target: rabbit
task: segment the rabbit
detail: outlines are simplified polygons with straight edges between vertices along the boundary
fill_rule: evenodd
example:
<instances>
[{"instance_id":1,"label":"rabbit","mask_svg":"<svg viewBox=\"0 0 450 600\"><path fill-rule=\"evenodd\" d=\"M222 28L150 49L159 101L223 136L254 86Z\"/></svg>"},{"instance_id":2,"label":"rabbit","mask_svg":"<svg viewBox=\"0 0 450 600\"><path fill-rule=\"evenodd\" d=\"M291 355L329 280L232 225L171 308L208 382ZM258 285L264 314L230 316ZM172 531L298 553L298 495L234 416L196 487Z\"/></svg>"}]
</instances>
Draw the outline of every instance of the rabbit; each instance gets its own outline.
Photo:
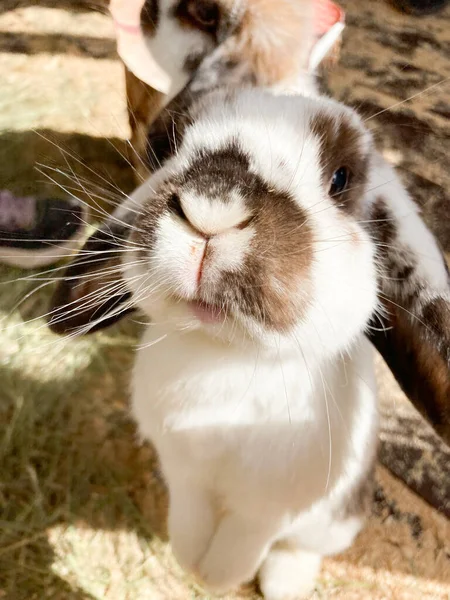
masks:
<instances>
[{"instance_id":1,"label":"rabbit","mask_svg":"<svg viewBox=\"0 0 450 600\"><path fill-rule=\"evenodd\" d=\"M141 437L152 442L157 449L169 494L169 534L174 554L181 565L213 593L225 593L259 574L261 591L270 600L307 597L313 590L323 556L346 550L362 527L370 494L377 435L377 411L372 348L366 336L371 318L379 310L377 245L364 225L368 211L366 191L372 176L373 140L353 111L329 99L297 96L277 96L261 90L213 91L192 107L176 154L131 196L135 215L120 244L124 246L120 259L129 302L143 310L151 321L144 334L132 377L131 410Z\"/></svg>"},{"instance_id":2,"label":"rabbit","mask_svg":"<svg viewBox=\"0 0 450 600\"><path fill-rule=\"evenodd\" d=\"M384 311L374 314L366 335L381 354L408 398L446 442L450 443L450 280L447 264L437 242L422 220L419 209L406 191L397 174L376 151L372 144L371 165L371 183L367 187L364 199L366 227L378 248L378 299ZM113 270L120 268L119 248L121 244L126 244L131 226L136 216L136 200L133 195L89 239L80 257L68 268L66 278L57 288L52 301L50 326L57 334L89 333L107 327L135 309L130 293L125 284L110 286ZM209 93L208 85L204 84L204 94L193 92L192 87L205 80L211 65L208 56L198 70L198 74L168 106L153 123L148 141L150 152L155 158L155 168L175 155L204 95ZM109 290L101 299L95 295L98 289ZM322 133L324 139L333 134L331 129ZM312 98L318 95L308 90ZM142 190L148 189L144 182Z\"/></svg>"},{"instance_id":3,"label":"rabbit","mask_svg":"<svg viewBox=\"0 0 450 600\"><path fill-rule=\"evenodd\" d=\"M236 4L241 10L234 13L238 25L209 48L199 43L203 50L199 54L200 62L190 74L174 77L178 82L166 96L159 94L159 102L153 102L155 91L148 87L144 90L132 72L127 73L132 141L136 149L134 162L141 177L148 175L176 151L179 129L183 127L193 101L220 84L229 88L245 85L265 86L274 91L317 95L316 68L319 61L311 63L313 56L320 48L322 60L333 47L333 39L329 35L342 31L344 16L337 6L325 1L293 3L287 0L283 4L264 1L265 10L259 15L260 2L248 0ZM448 294L448 283L434 290L436 269L445 278L446 263L434 239L430 241L430 233L423 223L414 202L409 198L397 176L382 158L378 156L378 167L385 177L383 181L386 222L393 221L393 230L399 234L388 242L394 249L390 254L386 272L379 280L384 305L388 307L384 317L377 316L368 334L372 342L385 359L407 396L443 439L450 443L450 332L449 305L447 299L431 309L430 324L426 324L421 315L428 303L426 298ZM181 25L173 11L166 12L162 4L161 18L155 20L155 2L153 13L146 2L141 18L150 58L160 64L159 28L171 26L175 38ZM192 36L202 36L201 19L197 9L205 5L195 2L186 2L184 7L191 16ZM208 6L216 6L217 26L227 9L212 1ZM398 212L397 195L405 200L399 204L409 217L403 223ZM408 239L407 247L403 249L404 231L410 229L420 234ZM434 265L425 259L428 245L433 246L432 256L439 256ZM325 36L319 26L324 19L332 18L333 26L328 22ZM292 46L288 32L295 29L298 42ZM404 290L415 288L423 291L415 298ZM268 30L277 32L277 38L265 35ZM249 46L243 41L253 39L259 41ZM292 62L284 60L285 56L296 56ZM406 267L403 258L409 254ZM389 276L395 282L387 285ZM186 79L188 84L179 91ZM267 60L258 60L262 54ZM243 52L245 46L252 51Z\"/></svg>"},{"instance_id":4,"label":"rabbit","mask_svg":"<svg viewBox=\"0 0 450 600\"><path fill-rule=\"evenodd\" d=\"M314 588L322 557L348 549L362 526L370 491L377 436L376 389L373 368L373 351L364 334L378 306L376 245L359 220L364 217L364 189L370 173L371 139L353 112L329 100L300 97L278 97L256 90L213 93L193 108L192 125L187 125L177 154L136 194L135 201L143 207L138 226L128 237L135 250L123 257L123 274L136 303L153 321L144 334L133 372L131 410L141 436L156 446L169 492L169 535L176 560L211 592L223 594L258 575L262 594L269 600L306 598Z\"/></svg>"},{"instance_id":5,"label":"rabbit","mask_svg":"<svg viewBox=\"0 0 450 600\"><path fill-rule=\"evenodd\" d=\"M133 152L132 161L140 178L144 179L175 151L180 120L173 115L186 114L192 101L219 85L226 87L248 85L265 86L285 92L290 89L303 94L316 95L318 91L316 79L317 64L329 62L330 52L336 56L345 17L338 6L326 0L244 0L237 2L222 0L184 0L180 2L131 0L111 0L110 9L116 23L131 18L138 38L143 34L147 51L138 65L133 54L133 35L120 38L126 32L118 26L119 51L126 66L126 79ZM384 305L388 307L383 318L377 317L368 335L388 364L407 396L438 433L450 444L450 322L447 283L436 287L435 271L439 271L439 283L445 276L446 264L437 245L422 221L414 203L407 195L397 176L382 158L378 156L378 167L383 176L383 207L384 220L373 222L394 224L383 229L396 233L388 242L393 249L384 265L386 272L379 280ZM168 54L158 40L164 39L163 31L169 31L177 52ZM164 70L170 81L170 88L161 84L149 62ZM426 259L429 245L433 248L431 256L439 256L433 263ZM430 307L427 298L440 297L439 304ZM147 79L148 85L139 80L132 70ZM416 297L410 290L420 290ZM418 235L408 236L409 230ZM188 60L195 53L196 60Z\"/></svg>"}]
</instances>

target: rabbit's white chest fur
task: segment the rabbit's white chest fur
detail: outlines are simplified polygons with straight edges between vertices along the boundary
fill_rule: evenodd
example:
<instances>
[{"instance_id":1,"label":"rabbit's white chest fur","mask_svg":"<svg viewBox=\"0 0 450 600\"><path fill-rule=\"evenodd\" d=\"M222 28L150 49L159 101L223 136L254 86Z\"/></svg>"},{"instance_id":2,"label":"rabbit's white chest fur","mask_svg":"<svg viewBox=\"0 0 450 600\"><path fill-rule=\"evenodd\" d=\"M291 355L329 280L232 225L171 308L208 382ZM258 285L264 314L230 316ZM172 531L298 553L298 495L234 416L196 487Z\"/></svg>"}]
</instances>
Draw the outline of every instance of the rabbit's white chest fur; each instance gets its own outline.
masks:
<instances>
[{"instance_id":1,"label":"rabbit's white chest fur","mask_svg":"<svg viewBox=\"0 0 450 600\"><path fill-rule=\"evenodd\" d=\"M201 567L199 561L206 552L222 514L235 515L241 524L239 532L229 540L230 547L220 549L225 564L227 552L234 556L247 526L258 528L263 538L255 544L256 555L244 550L239 568L251 575L270 545L289 536L303 537L303 547L315 557L341 550L351 542L361 523L360 518L351 518L333 529L333 518L348 501L360 473L366 467L375 434L375 394L371 346L362 338L355 344L351 353L331 365L323 364L320 372L309 372L299 355L267 357L255 350L240 350L209 338L203 332L171 333L153 345L166 332L158 326L149 326L135 365L132 411L142 436L152 441L158 451L170 495L169 529L175 554L184 567L201 572L202 579L208 581L208 569L216 570L217 565ZM206 531L199 541L186 543L193 525ZM233 567L228 567L223 588L234 579Z\"/></svg>"},{"instance_id":2,"label":"rabbit's white chest fur","mask_svg":"<svg viewBox=\"0 0 450 600\"><path fill-rule=\"evenodd\" d=\"M224 496L235 497L235 486L249 487L256 498L260 493L278 496L289 511L306 508L313 497L330 491L337 478L364 449L364 441L373 428L374 396L371 367L371 350L367 342L361 341L354 350L359 354L352 362L348 357L329 365L323 365L321 372L309 372L302 363L301 355L264 357L255 350L238 350L210 339L203 332L192 332L186 335L171 332L167 338L140 350L135 369L133 403L132 409L142 435L156 445L168 478L187 474ZM150 326L142 343L147 345L164 335L158 327Z\"/></svg>"}]
</instances>

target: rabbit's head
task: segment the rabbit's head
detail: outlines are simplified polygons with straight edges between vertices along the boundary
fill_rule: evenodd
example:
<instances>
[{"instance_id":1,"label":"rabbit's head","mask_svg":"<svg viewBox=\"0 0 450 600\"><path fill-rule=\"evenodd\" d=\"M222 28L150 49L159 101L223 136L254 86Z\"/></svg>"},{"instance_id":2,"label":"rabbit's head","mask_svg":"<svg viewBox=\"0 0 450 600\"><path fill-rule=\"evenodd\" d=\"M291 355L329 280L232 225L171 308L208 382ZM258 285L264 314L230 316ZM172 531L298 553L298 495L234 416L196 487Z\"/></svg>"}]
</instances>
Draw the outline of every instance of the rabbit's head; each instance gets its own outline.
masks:
<instances>
[{"instance_id":1,"label":"rabbit's head","mask_svg":"<svg viewBox=\"0 0 450 600\"><path fill-rule=\"evenodd\" d=\"M214 92L193 107L174 156L135 192L129 205L133 224L123 236L121 258L126 289L134 306L139 306L155 322L166 322L175 329L199 328L228 341L250 340L279 349L281 345L311 349L316 356L342 351L365 328L378 303L373 241L360 223L364 209L364 197L372 149L371 138L354 112L330 100L290 96L282 97L250 89L236 93ZM92 306L92 325L101 323L101 308ZM99 292L100 305L104 300L104 292ZM86 289L92 295L92 279ZM86 326L86 312L80 325ZM80 295L80 285L74 287Z\"/></svg>"}]
</instances>

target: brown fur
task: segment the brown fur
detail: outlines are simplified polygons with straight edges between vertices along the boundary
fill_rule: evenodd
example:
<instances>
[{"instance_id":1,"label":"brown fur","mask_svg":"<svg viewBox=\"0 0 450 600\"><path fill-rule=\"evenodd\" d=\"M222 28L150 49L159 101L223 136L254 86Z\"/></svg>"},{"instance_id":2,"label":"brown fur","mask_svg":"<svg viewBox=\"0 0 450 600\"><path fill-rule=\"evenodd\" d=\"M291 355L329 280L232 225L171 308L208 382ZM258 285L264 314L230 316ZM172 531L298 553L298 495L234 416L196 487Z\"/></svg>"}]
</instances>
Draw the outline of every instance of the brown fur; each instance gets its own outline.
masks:
<instances>
[{"instance_id":1,"label":"brown fur","mask_svg":"<svg viewBox=\"0 0 450 600\"><path fill-rule=\"evenodd\" d=\"M159 14L159 4L158 0L145 0L145 2L141 12L141 25L143 29L145 34L149 35L153 34L158 24Z\"/></svg>"},{"instance_id":2,"label":"brown fur","mask_svg":"<svg viewBox=\"0 0 450 600\"><path fill-rule=\"evenodd\" d=\"M149 123L153 122L161 110L163 102L164 95L149 86L137 78L135 75L125 68L125 76L128 114L131 131L131 141L130 160L137 171L138 177L145 178L148 174L148 169L144 166L146 158L145 153L146 143Z\"/></svg>"},{"instance_id":3,"label":"brown fur","mask_svg":"<svg viewBox=\"0 0 450 600\"><path fill-rule=\"evenodd\" d=\"M237 54L235 58L248 61L252 68L260 85L272 84L282 80L288 80L295 77L301 69L306 70L309 53L313 40L313 4L304 0L248 0L247 8L241 22L236 47Z\"/></svg>"},{"instance_id":4,"label":"brown fur","mask_svg":"<svg viewBox=\"0 0 450 600\"><path fill-rule=\"evenodd\" d=\"M446 336L446 345L442 346L439 337L432 331L433 322L423 324L421 315L416 319L403 309L389 303L385 303L389 316L385 321L386 331L371 330L369 337L380 352L406 394L418 410L433 426L438 433L449 443L450 439L450 362L449 358L450 310L448 303L441 300L440 306L433 308L441 315L437 318L443 322L444 317L441 311L445 308Z\"/></svg>"},{"instance_id":5,"label":"brown fur","mask_svg":"<svg viewBox=\"0 0 450 600\"><path fill-rule=\"evenodd\" d=\"M367 516L373 503L373 497L375 486L375 478L374 480L375 470L376 454L374 447L370 462L368 462L367 469L358 481L356 481L345 502L338 512L335 514L335 518L344 521L350 518L356 517L361 518Z\"/></svg>"},{"instance_id":6,"label":"brown fur","mask_svg":"<svg viewBox=\"0 0 450 600\"><path fill-rule=\"evenodd\" d=\"M247 257L241 273L226 273L218 286L217 298L229 298L237 304L242 312L275 331L287 333L302 317L310 291L309 273L312 262L312 231L308 224L306 215L286 193L261 189L261 196L254 198L259 205L253 224L257 232L253 241L251 254Z\"/></svg>"},{"instance_id":7,"label":"brown fur","mask_svg":"<svg viewBox=\"0 0 450 600\"><path fill-rule=\"evenodd\" d=\"M318 137L320 144L320 159L322 171L322 183L325 189L329 189L333 174L338 168L345 167L349 170L350 176L347 190L332 198L338 207L347 212L355 215L358 202L363 194L367 179L369 161L362 149L360 132L345 117L336 122L336 116L331 116L325 113L319 113L311 123L311 128L314 135Z\"/></svg>"},{"instance_id":8,"label":"brown fur","mask_svg":"<svg viewBox=\"0 0 450 600\"><path fill-rule=\"evenodd\" d=\"M175 15L180 21L182 25L191 28L200 30L215 36L217 33L218 26L221 16L221 8L220 3L210 0L182 0L175 9Z\"/></svg>"},{"instance_id":9,"label":"brown fur","mask_svg":"<svg viewBox=\"0 0 450 600\"><path fill-rule=\"evenodd\" d=\"M112 269L118 269L120 264L120 249L128 233L128 228L124 225L110 221L92 235L85 244L82 252L68 267L52 298L49 322L50 329L59 334L68 334L82 330L101 317L105 320L98 326L87 327L86 333L90 333L107 326L122 318L130 310L125 310L119 315L111 317L107 316L112 310L128 300L131 296L120 283L120 279L117 275L112 273ZM111 291L107 296L103 292L107 290Z\"/></svg>"},{"instance_id":10,"label":"brown fur","mask_svg":"<svg viewBox=\"0 0 450 600\"><path fill-rule=\"evenodd\" d=\"M380 195L375 202L372 211L371 218L374 223L374 233L377 242L386 246L391 245L395 240L397 233L395 222L388 210L386 200Z\"/></svg>"}]
</instances>

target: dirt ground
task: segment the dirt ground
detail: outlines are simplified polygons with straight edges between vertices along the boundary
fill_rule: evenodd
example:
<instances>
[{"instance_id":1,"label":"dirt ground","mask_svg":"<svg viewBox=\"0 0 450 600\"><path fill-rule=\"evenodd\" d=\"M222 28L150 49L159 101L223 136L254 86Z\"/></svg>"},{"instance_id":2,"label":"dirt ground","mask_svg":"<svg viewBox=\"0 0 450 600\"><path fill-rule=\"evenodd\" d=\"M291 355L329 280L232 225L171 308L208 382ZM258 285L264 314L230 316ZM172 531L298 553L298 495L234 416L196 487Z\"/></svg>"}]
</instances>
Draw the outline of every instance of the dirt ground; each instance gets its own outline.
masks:
<instances>
[{"instance_id":1,"label":"dirt ground","mask_svg":"<svg viewBox=\"0 0 450 600\"><path fill-rule=\"evenodd\" d=\"M185 579L172 558L165 537L166 496L153 449L136 444L133 425L127 415L127 385L140 325L130 320L92 338L64 341L47 332L43 319L51 286L50 275L0 269L0 597L9 600L179 600L208 597ZM133 188L133 176L126 159L128 130L122 69L115 52L112 26L108 17L87 8L88 2L3 0L0 5L0 187L23 193L78 195L91 203L114 201ZM450 9L436 17L416 19L398 14L385 2L346 0L348 24L341 62L327 78L331 94L359 108L373 128L384 154L400 169L446 252L450 252L450 176L448 157L450 134ZM450 525L442 510L434 509L385 469L381 453L373 515L353 549L326 562L316 593L316 598L368 599L450 599ZM415 422L401 393L380 365L381 405L405 412ZM257 591L251 585L232 598L258 598ZM389 430L382 431L382 450L388 448Z\"/></svg>"}]
</instances>

